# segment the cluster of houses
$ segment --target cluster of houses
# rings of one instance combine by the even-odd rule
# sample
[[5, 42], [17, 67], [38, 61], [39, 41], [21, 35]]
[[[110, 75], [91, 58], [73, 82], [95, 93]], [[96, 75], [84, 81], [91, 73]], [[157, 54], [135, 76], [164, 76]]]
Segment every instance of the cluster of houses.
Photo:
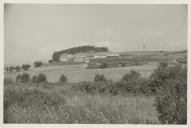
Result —
[[74, 62], [86, 62], [86, 63], [90, 62], [91, 59], [101, 59], [109, 57], [119, 57], [119, 53], [109, 52], [98, 52], [92, 53], [92, 52], [90, 53], [84, 53], [68, 54], [66, 53], [61, 55], [60, 57], [60, 61], [65, 62], [71, 60]]

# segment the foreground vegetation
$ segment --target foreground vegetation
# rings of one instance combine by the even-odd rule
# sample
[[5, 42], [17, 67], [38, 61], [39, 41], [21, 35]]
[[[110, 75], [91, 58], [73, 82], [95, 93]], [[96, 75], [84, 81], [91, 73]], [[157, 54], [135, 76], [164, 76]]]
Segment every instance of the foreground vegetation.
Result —
[[79, 93], [74, 95], [67, 93], [67, 87], [56, 85], [56, 87], [50, 87], [53, 85], [45, 85], [41, 87], [37, 85], [24, 85], [19, 84], [14, 87], [7, 87], [13, 85], [9, 85], [5, 87], [5, 101], [4, 105], [5, 109], [4, 114], [4, 122], [7, 123], [135, 123], [133, 124], [142, 123], [159, 123], [157, 118], [157, 114], [153, 105], [154, 103], [152, 97], [129, 96], [125, 96], [97, 95], [92, 95], [84, 93]]
[[5, 84], [4, 109], [4, 122], [7, 123], [129, 123], [133, 124], [142, 123], [182, 124], [186, 124], [187, 120], [187, 78], [187, 69], [180, 66], [170, 66], [166, 63], [160, 63], [159, 67], [155, 71], [148, 79], [144, 78], [137, 72], [132, 70], [131, 72], [123, 76], [120, 81], [116, 82], [109, 80], [103, 75], [99, 74], [95, 75], [94, 82], [86, 81], [78, 83], [67, 83], [67, 78], [63, 73], [62, 75], [57, 83], [51, 83], [47, 82], [46, 76], [40, 73], [38, 76], [35, 76], [36, 81], [26, 74], [20, 74], [20, 75], [16, 83], [14, 81], [5, 79], [4, 84]]

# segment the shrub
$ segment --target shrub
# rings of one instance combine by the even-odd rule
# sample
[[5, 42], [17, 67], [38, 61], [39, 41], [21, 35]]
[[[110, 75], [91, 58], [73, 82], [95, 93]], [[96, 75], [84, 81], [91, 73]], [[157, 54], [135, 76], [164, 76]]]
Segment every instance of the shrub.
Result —
[[45, 74], [41, 73], [38, 75], [38, 83], [45, 82], [47, 82], [47, 78]]
[[20, 71], [21, 69], [21, 67], [20, 66], [16, 66], [15, 69], [16, 71]]
[[21, 83], [22, 83], [22, 75], [18, 74], [20, 75], [17, 75], [16, 80], [16, 82]]
[[30, 82], [30, 75], [28, 73], [24, 73], [21, 75], [22, 74], [17, 75], [16, 80], [16, 82], [21, 83], [25, 83]]
[[114, 84], [115, 85], [110, 88], [110, 93], [112, 93], [114, 95], [120, 94], [124, 94], [129, 93], [135, 95], [140, 94], [149, 95], [150, 93], [150, 87], [148, 85], [148, 80], [141, 77], [140, 73], [137, 72], [133, 70], [131, 70], [130, 73], [124, 75], [122, 79], [118, 82]]
[[48, 60], [48, 62], [50, 65], [53, 61], [54, 60]]
[[186, 124], [187, 120], [187, 69], [183, 69], [179, 66], [171, 67], [169, 67], [165, 65], [160, 65], [151, 76], [151, 86], [154, 87], [156, 94], [156, 102], [157, 110], [159, 114], [159, 119], [161, 123], [174, 124]]
[[41, 73], [37, 76], [35, 76], [37, 75], [33, 76], [32, 81], [34, 83], [38, 83], [47, 82], [47, 78], [45, 74]]
[[79, 89], [81, 92], [85, 92], [90, 94], [94, 94], [101, 93], [99, 94], [103, 93], [101, 94], [105, 93], [108, 93], [109, 91], [109, 87], [111, 84], [112, 83], [107, 83], [102, 81], [96, 82], [86, 82], [88, 81], [79, 83], [78, 87], [79, 86], [78, 90]]
[[23, 70], [27, 71], [31, 66], [28, 64], [23, 64], [22, 67]]
[[30, 82], [30, 77], [28, 73], [23, 73], [22, 76], [22, 82], [25, 83]]
[[94, 79], [95, 83], [97, 81], [102, 81], [106, 82], [107, 80], [104, 75], [96, 74]]
[[122, 81], [125, 80], [123, 81], [128, 81], [133, 79], [133, 80], [141, 77], [140, 73], [137, 72], [133, 70], [131, 70], [129, 74], [125, 74], [122, 79]]
[[34, 83], [38, 83], [38, 76], [34, 75], [36, 76], [33, 76], [32, 81]]
[[34, 67], [37, 68], [42, 66], [43, 64], [44, 63], [40, 61], [36, 61], [35, 63], [34, 61]]
[[163, 82], [169, 79], [175, 79], [176, 77], [177, 72], [180, 70], [181, 70], [181, 66], [177, 65], [179, 66], [171, 67], [167, 67], [169, 66], [163, 63], [160, 63], [160, 64], [156, 70], [155, 70], [153, 74], [152, 73], [149, 79], [150, 81], [149, 87], [150, 86], [152, 93], [154, 93], [155, 94], [157, 89], [162, 85], [163, 85]]
[[11, 72], [15, 69], [12, 65], [10, 68], [9, 66], [9, 71]]
[[68, 82], [67, 81], [67, 78], [63, 73], [60, 77], [59, 82], [64, 83]]

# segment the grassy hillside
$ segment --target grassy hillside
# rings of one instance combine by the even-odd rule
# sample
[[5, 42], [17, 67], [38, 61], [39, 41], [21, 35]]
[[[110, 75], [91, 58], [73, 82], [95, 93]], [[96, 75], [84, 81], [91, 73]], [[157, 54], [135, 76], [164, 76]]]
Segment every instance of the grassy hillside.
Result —
[[187, 53], [187, 51], [175, 51], [177, 52], [169, 51], [139, 51], [135, 52], [128, 52], [120, 53], [120, 56], [118, 57], [111, 57], [95, 59], [91, 59], [90, 63], [89, 63], [87, 68], [101, 68], [100, 64], [104, 64], [106, 65], [105, 68], [119, 67], [123, 67], [139, 65], [144, 65], [150, 62], [165, 62], [163, 61], [170, 63], [168, 64], [172, 64], [177, 60], [182, 63], [186, 63]]
[[48, 81], [53, 82], [57, 82], [61, 74], [65, 74], [68, 78], [69, 82], [91, 81], [93, 81], [95, 74], [103, 74], [109, 79], [116, 81], [120, 80], [124, 74], [128, 73], [129, 71], [133, 69], [139, 72], [144, 77], [148, 77], [154, 70], [157, 67], [158, 63], [153, 63], [149, 64], [140, 66], [135, 66], [127, 67], [115, 68], [97, 69], [86, 69], [85, 65], [84, 64], [78, 65], [65, 65], [49, 66], [37, 69], [27, 71], [15, 72], [5, 72], [4, 74], [5, 78], [11, 78], [15, 80], [16, 76], [21, 73], [26, 72], [33, 76], [41, 72], [47, 75]]

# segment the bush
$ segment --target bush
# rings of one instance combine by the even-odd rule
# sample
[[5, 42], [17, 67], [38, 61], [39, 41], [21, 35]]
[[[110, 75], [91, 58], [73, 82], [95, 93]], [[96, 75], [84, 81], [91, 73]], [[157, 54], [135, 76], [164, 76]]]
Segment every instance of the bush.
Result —
[[45, 82], [47, 82], [47, 78], [45, 74], [41, 73], [38, 75], [38, 83]]
[[28, 73], [23, 73], [22, 76], [22, 82], [25, 83], [30, 82], [30, 77]]
[[27, 73], [23, 73], [22, 75], [18, 74], [20, 75], [17, 75], [16, 80], [16, 82], [21, 83], [25, 83], [30, 82], [30, 75]]
[[37, 76], [35, 76], [37, 75], [33, 76], [32, 81], [34, 83], [38, 83], [47, 82], [47, 76], [45, 74], [41, 73]]
[[81, 92], [85, 92], [91, 94], [95, 94], [100, 93], [101, 94], [110, 92], [109, 91], [109, 87], [111, 87], [111, 83], [107, 83], [102, 81], [96, 82], [86, 82], [88, 81], [79, 83], [78, 88]]
[[48, 60], [48, 62], [50, 65], [53, 61], [54, 60]]
[[64, 83], [68, 82], [67, 81], [67, 78], [63, 73], [60, 77], [59, 82]]
[[141, 77], [140, 73], [137, 72], [133, 70], [131, 70], [129, 74], [125, 74], [122, 79], [122, 81], [126, 81], [133, 80], [137, 79]]
[[22, 67], [23, 70], [27, 71], [31, 66], [28, 64], [23, 64]]
[[21, 67], [20, 66], [16, 66], [15, 69], [16, 71], [20, 71], [21, 69]]
[[16, 82], [21, 83], [22, 83], [22, 75], [18, 74], [20, 75], [17, 75], [16, 80]]
[[110, 93], [114, 95], [121, 94], [127, 94], [127, 93], [135, 95], [139, 94], [150, 95], [150, 87], [148, 85], [149, 81], [148, 80], [141, 77], [140, 73], [137, 72], [133, 70], [131, 70], [130, 73], [124, 75], [122, 79], [118, 82], [114, 84], [115, 85], [110, 88]]
[[96, 74], [94, 79], [95, 83], [97, 81], [102, 81], [106, 82], [107, 80], [104, 75]]
[[181, 66], [169, 67], [167, 67], [169, 66], [163, 63], [160, 63], [160, 64], [156, 70], [155, 70], [153, 74], [151, 74], [150, 79], [149, 77], [150, 83], [149, 85], [153, 94], [156, 94], [156, 90], [162, 85], [163, 85], [163, 82], [169, 79], [175, 79], [176, 77], [177, 72], [180, 70], [181, 70]]
[[159, 119], [161, 123], [174, 124], [186, 124], [187, 122], [187, 69], [183, 69], [179, 66], [171, 67], [169, 67], [165, 65], [160, 65], [151, 76], [151, 86], [155, 89], [156, 95], [156, 102], [157, 110], [159, 114]]
[[10, 68], [9, 66], [9, 71], [11, 72], [15, 69], [12, 65]]
[[37, 68], [42, 66], [43, 64], [44, 63], [40, 61], [36, 61], [35, 63], [34, 61], [34, 67]]
[[38, 83], [38, 76], [33, 76], [32, 81], [34, 83]]

